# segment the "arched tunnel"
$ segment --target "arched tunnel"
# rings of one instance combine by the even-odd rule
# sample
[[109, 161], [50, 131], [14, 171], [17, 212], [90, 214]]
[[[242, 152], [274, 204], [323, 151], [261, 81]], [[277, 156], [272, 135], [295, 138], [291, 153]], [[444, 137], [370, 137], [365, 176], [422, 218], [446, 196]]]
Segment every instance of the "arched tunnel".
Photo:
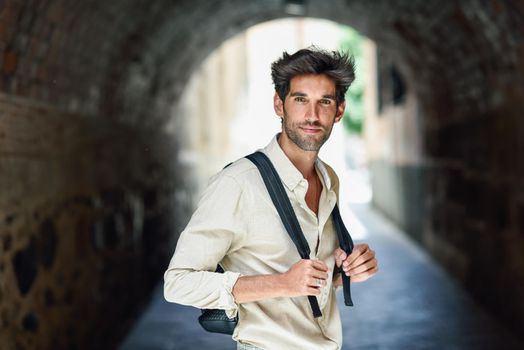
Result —
[[386, 214], [426, 250], [485, 308], [517, 335], [524, 332], [524, 121], [521, 115], [524, 105], [524, 3], [516, 0], [413, 1], [317, 0], [211, 0], [207, 1], [165, 0], [74, 1], [52, 0], [2, 0], [0, 4], [0, 338], [1, 349], [91, 349], [114, 348], [129, 329], [163, 275], [179, 234], [193, 211], [194, 171], [179, 159], [185, 137], [176, 126], [189, 123], [185, 115], [176, 113], [182, 92], [193, 72], [214, 49], [227, 39], [260, 22], [287, 17], [310, 17], [326, 19], [353, 27], [376, 42], [381, 116], [395, 121], [398, 149], [377, 152], [371, 164], [374, 206]]

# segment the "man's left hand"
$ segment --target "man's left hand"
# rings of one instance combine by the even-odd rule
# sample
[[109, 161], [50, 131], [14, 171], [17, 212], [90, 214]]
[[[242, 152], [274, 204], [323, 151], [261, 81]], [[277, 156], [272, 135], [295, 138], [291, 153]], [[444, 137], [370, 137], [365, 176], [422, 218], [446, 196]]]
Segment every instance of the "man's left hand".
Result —
[[[357, 244], [349, 256], [341, 249], [337, 248], [334, 253], [337, 267], [342, 265], [343, 273], [351, 277], [351, 282], [361, 282], [365, 281], [377, 273], [378, 269], [378, 264], [375, 256], [375, 252], [366, 244]], [[340, 275], [338, 279], [340, 279]]]

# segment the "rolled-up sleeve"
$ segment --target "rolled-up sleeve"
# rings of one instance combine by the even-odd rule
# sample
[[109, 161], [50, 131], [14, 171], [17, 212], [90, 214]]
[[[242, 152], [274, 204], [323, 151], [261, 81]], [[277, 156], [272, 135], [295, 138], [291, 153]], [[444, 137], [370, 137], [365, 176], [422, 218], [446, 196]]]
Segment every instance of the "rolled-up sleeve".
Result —
[[240, 248], [245, 234], [245, 219], [243, 209], [243, 192], [236, 180], [229, 176], [220, 173], [211, 180], [200, 201], [189, 223], [180, 236], [175, 251], [168, 268], [164, 275], [164, 296], [167, 301], [209, 309], [224, 309], [230, 318], [236, 315], [238, 306], [235, 302], [232, 293], [232, 289], [241, 273], [233, 271], [227, 271], [223, 273], [215, 273], [217, 265], [229, 251]]

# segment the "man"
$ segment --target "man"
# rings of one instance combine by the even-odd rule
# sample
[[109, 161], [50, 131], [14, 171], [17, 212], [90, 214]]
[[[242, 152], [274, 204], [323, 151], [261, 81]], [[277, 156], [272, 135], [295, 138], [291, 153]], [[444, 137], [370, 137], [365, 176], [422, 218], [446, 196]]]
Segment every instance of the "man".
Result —
[[[334, 124], [341, 120], [345, 107], [344, 94], [354, 79], [354, 65], [349, 56], [335, 52], [330, 53], [313, 48], [301, 50], [292, 55], [287, 54], [272, 64], [272, 77], [275, 85], [274, 110], [282, 120], [282, 130], [263, 151], [270, 159], [280, 176], [311, 249], [311, 260], [302, 260], [281, 221], [256, 166], [245, 158], [240, 159], [213, 177], [187, 227], [182, 233], [165, 276], [164, 295], [168, 301], [203, 308], [224, 309], [229, 317], [239, 314], [239, 321], [233, 335], [240, 349], [340, 349], [342, 345], [342, 329], [334, 291], [342, 284], [340, 274], [334, 274], [335, 263], [355, 282], [365, 281], [377, 272], [375, 253], [365, 244], [356, 244], [352, 253], [348, 257], [340, 248], [330, 215], [338, 199], [338, 178], [332, 169], [318, 158], [319, 149], [329, 137]], [[308, 299], [309, 295], [316, 296], [323, 315], [314, 319]], [[222, 274], [214, 272], [219, 262], [226, 272]]]

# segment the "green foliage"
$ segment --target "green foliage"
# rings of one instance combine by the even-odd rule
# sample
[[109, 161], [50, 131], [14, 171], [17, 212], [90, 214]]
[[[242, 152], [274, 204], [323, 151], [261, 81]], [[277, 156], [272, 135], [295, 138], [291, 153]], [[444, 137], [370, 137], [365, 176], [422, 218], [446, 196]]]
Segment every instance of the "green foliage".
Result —
[[362, 49], [363, 37], [353, 29], [349, 27], [340, 25], [343, 35], [342, 39], [339, 45], [339, 49], [345, 52], [349, 52], [354, 56], [355, 62], [355, 80], [346, 93], [346, 109], [342, 121], [345, 128], [348, 132], [359, 134], [362, 134], [364, 118], [363, 96], [365, 87], [363, 78], [365, 61], [363, 59]]

